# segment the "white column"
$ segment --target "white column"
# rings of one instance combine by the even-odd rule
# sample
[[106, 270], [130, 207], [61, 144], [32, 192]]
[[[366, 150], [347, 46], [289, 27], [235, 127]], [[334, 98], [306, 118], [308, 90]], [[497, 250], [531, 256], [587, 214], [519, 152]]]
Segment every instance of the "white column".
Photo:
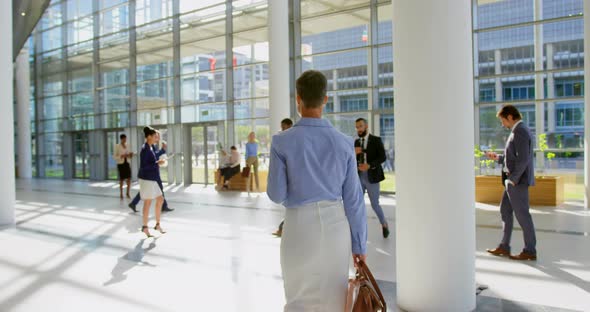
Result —
[[14, 126], [13, 103], [13, 70], [12, 47], [13, 38], [12, 33], [12, 1], [0, 1], [0, 41], [4, 45], [0, 52], [0, 81], [5, 82], [0, 85], [0, 118], [0, 130], [5, 141], [4, 146], [8, 147], [8, 153], [4, 154], [4, 158], [0, 165], [0, 188], [2, 191], [2, 196], [0, 196], [0, 225], [14, 225], [15, 221], [15, 175], [14, 144]]
[[270, 125], [270, 131], [271, 135], [280, 131], [280, 120], [290, 117], [290, 90], [289, 85], [290, 81], [289, 72], [289, 12], [288, 1], [269, 1], [268, 5], [269, 15], [269, 89]]
[[[590, 131], [590, 83], [585, 82], [584, 86], [585, 90], [584, 121], [584, 173], [585, 197], [585, 205], [586, 209], [590, 208]], [[590, 51], [590, 0], [584, 0], [584, 51]], [[586, 61], [584, 63], [584, 76], [586, 81], [590, 76], [590, 62]], [[589, 53], [585, 53], [586, 56]]]
[[18, 151], [18, 175], [22, 178], [32, 178], [32, 164], [31, 141], [31, 128], [30, 101], [30, 81], [29, 48], [27, 44], [21, 50], [16, 61], [16, 81], [17, 103], [17, 132], [18, 140], [17, 145]]
[[[396, 222], [397, 302], [400, 308], [409, 311], [471, 311], [476, 307], [475, 286], [475, 215], [473, 155], [474, 137], [472, 27], [470, 7], [462, 0], [422, 1], [393, 0], [394, 37], [395, 99], [395, 112], [397, 196]], [[436, 151], [452, 151], [452, 153], [440, 153]]]
[[[539, 148], [538, 139], [537, 139], [540, 134], [545, 133], [544, 118], [545, 111], [544, 108], [545, 103], [537, 100], [544, 100], [544, 84], [542, 71], [543, 71], [543, 24], [536, 24], [534, 30], [534, 68], [537, 73], [535, 76], [535, 98], [537, 101], [535, 104], [535, 115], [536, 123], [535, 123], [537, 148]], [[542, 12], [542, 0], [535, 0], [534, 4], [535, 8], [535, 21], [542, 20], [543, 16]], [[535, 167], [541, 169], [545, 168], [545, 156], [543, 152], [537, 150], [536, 155], [536, 162]]]

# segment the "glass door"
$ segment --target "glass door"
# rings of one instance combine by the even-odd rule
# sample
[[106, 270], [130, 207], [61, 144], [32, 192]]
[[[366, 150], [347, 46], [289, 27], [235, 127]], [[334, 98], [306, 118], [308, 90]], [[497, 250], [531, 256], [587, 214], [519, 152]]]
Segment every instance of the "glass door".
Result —
[[205, 172], [206, 172], [205, 165], [206, 161], [205, 148], [205, 126], [195, 126], [191, 128], [192, 155], [191, 157], [192, 161], [192, 179], [193, 183], [202, 184], [207, 184]]
[[209, 185], [215, 183], [215, 173], [218, 167], [220, 148], [223, 140], [218, 125], [214, 124], [207, 124], [203, 125], [196, 125], [191, 128], [191, 139], [192, 181], [193, 183]]
[[89, 168], [89, 158], [90, 154], [89, 147], [89, 136], [88, 132], [77, 132], [73, 134], [74, 160], [74, 177], [80, 179], [88, 179], [90, 175]]

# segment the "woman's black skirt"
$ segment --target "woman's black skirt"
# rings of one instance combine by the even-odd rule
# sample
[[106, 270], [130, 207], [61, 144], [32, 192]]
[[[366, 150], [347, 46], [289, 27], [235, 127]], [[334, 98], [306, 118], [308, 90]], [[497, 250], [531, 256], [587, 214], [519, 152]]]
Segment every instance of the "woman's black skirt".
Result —
[[117, 165], [119, 176], [119, 180], [126, 180], [131, 178], [131, 168], [129, 164], [130, 163], [125, 162], [125, 163]]

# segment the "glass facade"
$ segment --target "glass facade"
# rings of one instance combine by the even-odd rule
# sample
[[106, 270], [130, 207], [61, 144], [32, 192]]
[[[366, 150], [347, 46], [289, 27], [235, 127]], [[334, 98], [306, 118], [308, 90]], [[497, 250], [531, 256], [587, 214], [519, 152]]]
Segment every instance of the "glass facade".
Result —
[[[204, 137], [214, 129], [216, 139], [225, 148], [232, 144], [243, 150], [249, 131], [257, 132], [262, 159], [268, 155], [270, 138], [269, 127], [269, 45], [267, 0], [64, 0], [53, 1], [32, 35], [32, 84], [35, 119], [35, 159], [37, 176], [73, 178], [86, 176], [77, 172], [80, 141], [90, 140], [89, 145], [94, 146], [93, 135], [79, 135], [75, 133], [101, 131], [110, 135], [107, 146], [117, 139], [111, 134], [152, 124], [163, 130], [179, 124], [188, 127], [207, 125], [208, 130], [195, 130], [192, 144], [197, 151], [211, 144], [208, 153], [216, 148]], [[582, 182], [583, 152], [583, 21], [581, 0], [474, 0], [473, 18], [475, 107], [478, 112], [475, 144], [483, 149], [502, 148], [506, 136], [494, 114], [500, 105], [510, 103], [518, 106], [535, 135], [546, 133], [550, 150], [558, 155], [554, 160], [543, 164], [544, 169], [566, 175], [574, 188]], [[384, 191], [395, 191], [394, 143], [395, 137], [392, 18], [392, 1], [370, 0], [338, 0], [327, 2], [293, 0], [290, 10], [292, 32], [289, 36], [293, 79], [306, 69], [321, 70], [329, 80], [328, 103], [325, 108], [326, 118], [345, 134], [355, 135], [355, 120], [360, 117], [369, 120], [371, 132], [383, 138], [387, 155], [384, 167], [387, 177], [382, 186]], [[194, 167], [201, 163], [202, 151], [192, 156]], [[101, 147], [108, 163], [110, 147]], [[167, 131], [168, 141], [173, 141], [174, 131]], [[261, 170], [266, 170], [267, 162], [261, 161]], [[71, 163], [76, 163], [72, 170], [65, 168]]]
[[[479, 127], [476, 131], [476, 145], [482, 149], [502, 149], [508, 134], [501, 127], [494, 115], [502, 104], [514, 104], [521, 110], [524, 120], [536, 136], [546, 134], [548, 150], [536, 153], [537, 170], [565, 177], [567, 199], [583, 199], [584, 72], [583, 27], [583, 0], [513, 0], [495, 1], [477, 0], [474, 6], [473, 24], [475, 67], [475, 104], [479, 114]], [[551, 160], [545, 157], [550, 151], [557, 156]]]

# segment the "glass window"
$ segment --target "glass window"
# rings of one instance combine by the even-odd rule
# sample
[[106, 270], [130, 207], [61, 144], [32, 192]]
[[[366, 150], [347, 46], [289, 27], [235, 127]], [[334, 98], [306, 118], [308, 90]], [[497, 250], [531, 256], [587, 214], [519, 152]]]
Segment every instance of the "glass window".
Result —
[[[584, 109], [583, 102], [571, 102], [567, 103], [555, 103], [555, 111], [556, 129], [561, 132], [569, 132], [574, 131], [579, 132], [584, 126]], [[583, 146], [574, 146], [582, 148]]]
[[237, 32], [245, 30], [267, 26], [268, 12], [266, 4], [263, 4], [267, 1], [262, 1], [262, 4], [252, 4], [244, 6], [239, 6], [239, 2], [243, 1], [234, 1], [233, 4], [233, 32]]
[[364, 47], [368, 45], [368, 37], [369, 18], [370, 14], [368, 9], [354, 11], [354, 14], [347, 12], [340, 14], [335, 14], [316, 18], [306, 19], [301, 22], [302, 34], [301, 43], [302, 45], [301, 50], [303, 55], [314, 54], [352, 48]]
[[[63, 99], [60, 95], [55, 97], [48, 97], [43, 100], [43, 114], [42, 119], [55, 119], [63, 117]], [[44, 128], [45, 131], [57, 131], [57, 126], [50, 129]]]
[[93, 79], [91, 67], [88, 67], [77, 70], [70, 71], [68, 88], [69, 92], [73, 92], [88, 91], [92, 90], [93, 86]]
[[509, 25], [533, 21], [534, 17], [534, 0], [496, 0], [492, 1], [488, 0], [477, 0], [477, 24], [474, 24], [474, 29], [478, 29], [485, 28]]
[[67, 3], [67, 14], [68, 20], [78, 19], [79, 18], [90, 14], [93, 12], [92, 1], [86, 0], [69, 0], [65, 3]]
[[64, 174], [63, 156], [63, 133], [47, 133], [39, 135], [39, 140], [43, 142], [44, 152], [43, 156], [39, 156], [40, 167], [44, 170], [44, 176], [50, 178], [63, 178]]
[[43, 85], [43, 96], [48, 97], [48, 96], [52, 96], [64, 93], [63, 84], [63, 78], [65, 76], [61, 73], [57, 74], [56, 74], [49, 76], [47, 76], [43, 77], [42, 81]]
[[386, 4], [388, 5], [383, 5], [378, 7], [378, 25], [377, 27], [378, 31], [377, 35], [378, 37], [376, 43], [380, 44], [384, 43], [388, 43], [392, 42], [393, 29], [392, 26], [393, 13], [393, 9], [391, 4]]
[[73, 116], [91, 114], [94, 112], [93, 102], [94, 104], [93, 93], [78, 93], [70, 96], [69, 104], [70, 106], [70, 115]]
[[301, 16], [304, 17], [319, 15], [340, 11], [348, 9], [352, 9], [361, 6], [368, 6], [371, 0], [337, 0], [327, 1], [305, 0], [301, 0]]
[[329, 54], [325, 54], [317, 56], [309, 56], [303, 57], [303, 70], [313, 69], [321, 71], [326, 75], [329, 84], [328, 89], [331, 90], [345, 89], [366, 88], [368, 85], [368, 50], [363, 49]]
[[137, 28], [137, 52], [139, 53], [154, 50], [160, 48], [167, 47], [171, 47], [173, 43], [172, 28], [172, 21], [173, 20], [169, 19], [164, 21], [159, 22], [145, 25]]
[[544, 47], [543, 51], [545, 69], [579, 68], [583, 67], [584, 58], [583, 29], [583, 18], [577, 20], [565, 21], [561, 22], [549, 23], [543, 25], [543, 39]]
[[101, 10], [107, 8], [111, 7], [127, 2], [127, 0], [99, 0], [99, 7]]
[[226, 80], [225, 71], [221, 70], [219, 71], [209, 72], [183, 76], [182, 79], [182, 105], [187, 105], [199, 103], [217, 102], [221, 102], [225, 101], [225, 78]]
[[377, 51], [378, 57], [378, 80], [377, 84], [380, 86], [393, 86], [394, 82], [393, 75], [393, 47], [390, 45], [387, 46], [379, 47]]
[[138, 109], [157, 109], [169, 106], [171, 106], [173, 101], [172, 94], [173, 90], [172, 85], [172, 79], [162, 79], [160, 80], [153, 80], [145, 82], [138, 84], [137, 89], [138, 105]]
[[63, 23], [62, 7], [62, 3], [57, 3], [48, 7], [43, 15], [41, 19], [40, 26], [41, 30], [47, 29], [59, 25]]
[[[394, 105], [394, 101], [393, 88], [385, 88], [379, 90], [379, 98], [378, 109], [385, 110], [389, 110], [393, 113]], [[393, 118], [393, 116], [391, 113], [391, 117]]]
[[129, 88], [126, 86], [120, 86], [122, 87], [117, 87], [101, 90], [99, 94], [101, 105], [101, 111], [107, 113], [105, 114], [110, 114], [114, 112], [129, 112]]
[[101, 87], [109, 87], [129, 83], [129, 60], [127, 59], [117, 61], [108, 63], [104, 63], [99, 66], [101, 81], [100, 80]]
[[172, 0], [136, 0], [136, 25], [141, 25], [153, 21], [161, 19], [172, 16]]
[[268, 62], [269, 58], [268, 35], [267, 28], [233, 34], [233, 45], [234, 43], [233, 51], [234, 55], [233, 64], [236, 66], [253, 63], [264, 62]]
[[530, 26], [521, 27], [476, 33], [478, 48], [478, 61], [477, 65], [481, 75], [490, 74], [504, 74], [534, 71], [534, 28]]
[[181, 106], [181, 123], [192, 123], [201, 122], [212, 121], [227, 120], [227, 107], [225, 103], [217, 103], [213, 104], [189, 105]]
[[184, 74], [207, 71], [210, 71], [226, 67], [225, 41], [225, 37], [218, 37], [207, 40], [187, 43], [182, 43], [180, 48], [181, 56], [181, 73]]
[[121, 58], [125, 57], [129, 57], [129, 33], [125, 31], [104, 36], [99, 39], [100, 48], [99, 55], [100, 61], [105, 60]]
[[234, 105], [234, 109], [235, 119], [244, 119], [265, 117], [269, 117], [269, 102], [267, 97], [263, 99], [249, 100], [244, 100], [236, 101]]
[[54, 50], [41, 55], [41, 60], [42, 64], [41, 71], [42, 75], [46, 75], [48, 74], [62, 72], [64, 68], [63, 56], [64, 52], [63, 50]]
[[543, 19], [547, 19], [577, 15], [583, 15], [583, 0], [543, 0], [542, 7]]
[[[224, 3], [226, 1], [224, 0], [201, 0], [197, 1], [193, 0], [179, 0], [180, 9], [180, 13], [184, 13], [193, 11], [205, 8], [212, 6], [216, 4]], [[225, 10], [225, 5], [224, 8]]]
[[108, 34], [109, 33], [118, 32], [129, 27], [129, 10], [128, 5], [123, 5], [104, 11], [100, 12], [100, 35]]
[[62, 39], [62, 32], [60, 27], [56, 27], [58, 28], [54, 28], [44, 31], [41, 35], [42, 47], [42, 51], [47, 51], [59, 48], [63, 46]]
[[137, 71], [137, 81], [151, 80], [171, 76], [172, 66], [171, 62], [165, 62], [163, 63], [146, 65], [138, 66]]
[[238, 99], [268, 96], [269, 87], [268, 78], [268, 64], [255, 64], [257, 65], [242, 66], [235, 68], [233, 72], [234, 80], [234, 98]]
[[157, 51], [153, 53], [138, 55], [137, 77], [137, 81], [142, 81], [161, 78], [168, 77], [172, 76], [172, 70], [173, 66], [171, 53], [172, 53], [171, 49], [166, 49], [161, 51]]
[[[82, 18], [71, 22], [67, 24], [67, 29], [68, 43], [69, 45], [90, 40], [94, 37], [93, 30], [93, 20], [92, 15], [88, 17]], [[92, 46], [91, 43], [90, 41], [90, 46]]]

